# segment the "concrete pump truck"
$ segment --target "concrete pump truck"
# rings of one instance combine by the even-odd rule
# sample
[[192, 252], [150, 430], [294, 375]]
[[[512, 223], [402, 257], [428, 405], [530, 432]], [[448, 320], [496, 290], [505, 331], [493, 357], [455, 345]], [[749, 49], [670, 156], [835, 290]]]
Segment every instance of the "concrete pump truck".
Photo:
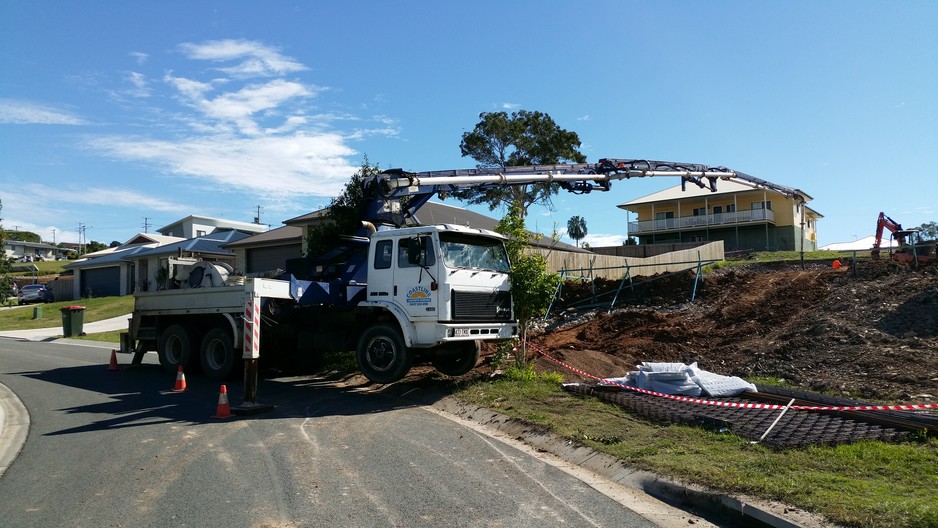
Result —
[[211, 263], [177, 264], [175, 273], [181, 289], [135, 293], [135, 307], [128, 331], [122, 338], [122, 351], [134, 353], [137, 364], [147, 351], [155, 351], [165, 369], [198, 367], [212, 379], [223, 379], [238, 371], [243, 359], [247, 393], [261, 361], [284, 364], [308, 362], [324, 350], [354, 351], [360, 371], [372, 382], [391, 383], [405, 377], [415, 359], [429, 360], [440, 373], [458, 376], [476, 367], [481, 341], [510, 340], [517, 332], [508, 273], [510, 265], [501, 234], [459, 225], [420, 225], [416, 213], [431, 197], [461, 190], [548, 183], [578, 194], [609, 190], [613, 180], [668, 175], [715, 191], [718, 179], [733, 179], [758, 187], [772, 184], [724, 167], [632, 159], [604, 159], [594, 163], [417, 172], [390, 169], [361, 181], [365, 205], [361, 213], [361, 231], [340, 235], [336, 245], [322, 254], [285, 262], [285, 273], [277, 279], [248, 278], [242, 286], [225, 286], [225, 280], [203, 280], [212, 273], [224, 273]]

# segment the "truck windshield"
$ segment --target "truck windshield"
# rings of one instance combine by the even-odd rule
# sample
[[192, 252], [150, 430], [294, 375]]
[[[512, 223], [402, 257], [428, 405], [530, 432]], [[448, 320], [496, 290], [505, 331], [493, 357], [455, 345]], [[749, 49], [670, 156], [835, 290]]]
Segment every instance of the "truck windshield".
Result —
[[509, 271], [509, 263], [504, 246], [500, 240], [484, 237], [453, 233], [440, 233], [440, 241], [444, 264], [450, 268], [458, 268], [488, 270], [503, 272]]

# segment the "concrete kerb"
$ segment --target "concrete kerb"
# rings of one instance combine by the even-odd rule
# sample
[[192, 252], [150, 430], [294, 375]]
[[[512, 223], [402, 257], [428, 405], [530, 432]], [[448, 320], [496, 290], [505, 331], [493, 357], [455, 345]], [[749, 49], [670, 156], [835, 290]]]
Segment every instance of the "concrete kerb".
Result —
[[16, 395], [5, 385], [0, 384], [0, 477], [4, 474], [7, 468], [13, 463], [26, 441], [30, 425], [30, 417], [25, 407]]
[[491, 427], [536, 449], [542, 450], [621, 485], [640, 490], [662, 501], [685, 508], [714, 513], [724, 518], [744, 518], [757, 521], [776, 528], [830, 528], [834, 526], [819, 516], [782, 504], [745, 497], [735, 497], [711, 491], [701, 487], [669, 480], [652, 473], [628, 467], [619, 459], [559, 437], [534, 425], [502, 415], [490, 410], [465, 404], [453, 398], [445, 398], [433, 404], [434, 408], [485, 427]]

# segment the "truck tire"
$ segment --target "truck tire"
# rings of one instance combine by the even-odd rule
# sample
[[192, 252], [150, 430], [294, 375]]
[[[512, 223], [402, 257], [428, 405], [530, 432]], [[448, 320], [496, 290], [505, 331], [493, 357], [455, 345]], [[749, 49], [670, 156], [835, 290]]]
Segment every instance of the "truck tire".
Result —
[[393, 383], [403, 378], [409, 370], [413, 359], [413, 354], [404, 344], [403, 339], [398, 329], [388, 324], [381, 324], [370, 327], [362, 335], [357, 346], [357, 359], [360, 370], [370, 380], [376, 383]]
[[203, 373], [212, 380], [224, 380], [230, 377], [239, 361], [240, 357], [233, 345], [233, 339], [227, 330], [217, 327], [209, 330], [201, 342], [200, 357]]
[[445, 375], [452, 376], [458, 376], [466, 373], [472, 370], [476, 365], [480, 356], [480, 343], [477, 341], [460, 342], [450, 343], [440, 348], [433, 356], [431, 361], [436, 370]]
[[192, 362], [192, 349], [189, 335], [184, 326], [178, 324], [174, 324], [169, 326], [160, 334], [157, 345], [158, 355], [160, 363], [165, 370], [172, 372], [176, 372], [181, 364], [185, 370]]

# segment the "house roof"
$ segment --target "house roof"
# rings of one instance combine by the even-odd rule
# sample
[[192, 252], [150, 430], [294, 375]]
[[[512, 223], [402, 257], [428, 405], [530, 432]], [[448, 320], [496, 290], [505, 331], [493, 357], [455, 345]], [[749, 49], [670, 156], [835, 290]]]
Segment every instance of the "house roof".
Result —
[[[416, 213], [417, 220], [423, 225], [450, 224], [468, 226], [494, 231], [500, 221], [461, 207], [428, 200]], [[529, 232], [533, 235], [531, 245], [546, 248], [555, 248], [573, 252], [588, 252], [578, 247], [543, 236], [539, 236], [535, 233]], [[328, 209], [322, 209], [284, 221], [288, 225], [305, 225], [319, 219], [328, 213]]]
[[302, 237], [303, 230], [300, 226], [288, 225], [259, 234], [241, 239], [224, 245], [225, 248], [255, 247], [259, 247], [289, 243], [300, 242]]
[[176, 237], [145, 233], [139, 233], [118, 247], [111, 247], [83, 255], [81, 259], [63, 266], [66, 269], [76, 269], [105, 266], [121, 262], [124, 258], [132, 256], [142, 251], [170, 243], [185, 240], [180, 237]]
[[[635, 212], [635, 207], [674, 201], [734, 194], [743, 192], [758, 191], [784, 196], [784, 193], [768, 188], [758, 187], [733, 179], [717, 181], [717, 191], [712, 191], [708, 188], [701, 188], [696, 185], [688, 183], [683, 188], [679, 185], [617, 205], [621, 209]], [[822, 214], [805, 204], [805, 210], [811, 213], [815, 218], [824, 218]], [[802, 191], [798, 191], [799, 196], [803, 196], [806, 202], [813, 198]]]
[[15, 246], [13, 245], [22, 246], [25, 248], [43, 249], [47, 249], [58, 250], [58, 248], [49, 244], [41, 243], [30, 242], [15, 240], [5, 240], [3, 245]]
[[174, 227], [190, 222], [194, 222], [213, 225], [222, 230], [235, 229], [255, 233], [266, 231], [268, 227], [265, 225], [210, 217], [197, 215], [190, 215], [186, 217], [169, 224], [156, 230], [161, 233], [169, 231]]
[[[696, 185], [689, 183], [685, 185], [683, 191], [681, 185], [679, 185], [626, 202], [617, 206], [621, 209], [627, 209], [631, 206], [644, 205], [656, 202], [673, 201], [692, 198], [717, 196], [752, 191], [763, 191], [774, 194], [783, 194], [772, 189], [764, 188], [757, 188], [733, 179], [719, 180], [716, 185], [717, 189], [714, 193], [708, 188], [701, 188]], [[807, 202], [813, 199], [808, 195], [799, 191], [800, 195], [804, 196]]]
[[[828, 244], [819, 248], [820, 250], [843, 251], [858, 251], [871, 250], [875, 242], [875, 235], [871, 235], [851, 242], [845, 242]], [[898, 242], [893, 239], [887, 239], [882, 239], [880, 247], [883, 248], [898, 247]]]
[[104, 267], [119, 264], [126, 258], [150, 249], [156, 246], [155, 242], [145, 245], [140, 245], [124, 246], [116, 248], [107, 248], [111, 250], [105, 253], [101, 252], [96, 256], [72, 262], [63, 266], [64, 269], [78, 269]]
[[164, 244], [176, 242], [182, 240], [182, 237], [169, 236], [160, 234], [146, 233], [138, 233], [121, 245], [121, 246], [125, 246], [139, 244], [147, 244], [155, 242], [159, 244]]
[[205, 255], [213, 255], [232, 256], [233, 252], [224, 248], [226, 244], [249, 237], [249, 234], [236, 230], [217, 230], [210, 234], [145, 250], [133, 255], [133, 258], [150, 257], [182, 253], [195, 253]]

